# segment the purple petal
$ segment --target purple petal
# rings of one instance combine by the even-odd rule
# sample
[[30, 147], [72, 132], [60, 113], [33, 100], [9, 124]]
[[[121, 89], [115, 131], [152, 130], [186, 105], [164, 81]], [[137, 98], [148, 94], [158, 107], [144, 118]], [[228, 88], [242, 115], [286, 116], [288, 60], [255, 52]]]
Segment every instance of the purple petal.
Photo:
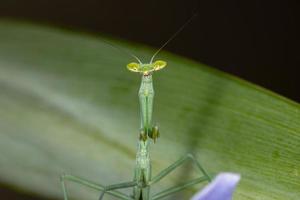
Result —
[[192, 197], [191, 200], [230, 200], [232, 199], [232, 195], [234, 191], [236, 186], [240, 179], [240, 175], [239, 174], [229, 173], [220, 173], [214, 180], [201, 191]]

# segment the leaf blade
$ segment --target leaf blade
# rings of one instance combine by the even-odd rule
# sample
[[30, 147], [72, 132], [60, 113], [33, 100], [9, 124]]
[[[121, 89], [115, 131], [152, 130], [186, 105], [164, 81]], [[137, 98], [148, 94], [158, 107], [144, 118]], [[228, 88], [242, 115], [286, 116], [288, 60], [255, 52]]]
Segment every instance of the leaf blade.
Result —
[[[65, 171], [85, 177], [98, 182], [100, 178], [106, 183], [131, 179], [134, 162], [138, 125], [138, 103], [136, 95], [139, 82], [138, 76], [127, 72], [125, 66], [130, 60], [124, 55], [115, 56], [118, 52], [106, 45], [101, 39], [33, 25], [4, 22], [0, 22], [0, 83], [1, 91], [0, 106], [1, 154], [0, 160], [1, 166], [0, 176], [3, 183], [10, 184], [38, 194], [53, 197], [61, 197], [58, 175]], [[242, 174], [242, 180], [236, 194], [236, 199], [280, 199], [284, 198], [295, 199], [299, 196], [299, 141], [300, 119], [299, 104], [254, 85], [186, 59], [180, 58], [168, 53], [164, 53], [160, 55], [168, 62], [169, 67], [154, 75], [154, 81], [156, 94], [154, 112], [155, 119], [161, 125], [162, 137], [157, 144], [153, 145], [151, 150], [155, 172], [165, 167], [188, 151], [196, 154], [203, 165], [212, 173], [223, 171], [234, 171]], [[135, 48], [146, 56], [150, 56], [150, 51], [146, 48], [113, 41], [127, 49]], [[74, 194], [81, 198], [87, 199], [97, 195], [77, 187]], [[160, 185], [174, 184], [178, 178], [185, 175], [186, 169], [177, 171], [176, 176]]]

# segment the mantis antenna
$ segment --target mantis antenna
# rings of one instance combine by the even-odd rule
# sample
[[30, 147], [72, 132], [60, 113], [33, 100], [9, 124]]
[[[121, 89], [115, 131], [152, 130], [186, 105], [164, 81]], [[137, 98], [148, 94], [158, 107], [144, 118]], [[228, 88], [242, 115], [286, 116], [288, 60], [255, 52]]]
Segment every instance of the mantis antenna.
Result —
[[[199, 13], [195, 13], [178, 29], [160, 48], [153, 54], [153, 55], [150, 61], [150, 63], [151, 65], [156, 55], [169, 43], [189, 24], [198, 14]], [[132, 57], [138, 61], [140, 65], [141, 64], [142, 64], [141, 60], [136, 56], [130, 52], [126, 50], [116, 46], [110, 42], [106, 40], [105, 39], [105, 43], [115, 49]]]
[[116, 46], [110, 42], [106, 40], [104, 40], [106, 44], [117, 50], [130, 56], [134, 58], [141, 64], [142, 64], [141, 60], [136, 56], [130, 52], [122, 48]]
[[171, 37], [156, 51], [153, 55], [150, 61], [150, 65], [152, 63], [156, 55], [170, 42], [186, 27], [198, 14], [199, 13], [194, 13], [193, 16], [188, 19], [189, 20], [185, 22]]

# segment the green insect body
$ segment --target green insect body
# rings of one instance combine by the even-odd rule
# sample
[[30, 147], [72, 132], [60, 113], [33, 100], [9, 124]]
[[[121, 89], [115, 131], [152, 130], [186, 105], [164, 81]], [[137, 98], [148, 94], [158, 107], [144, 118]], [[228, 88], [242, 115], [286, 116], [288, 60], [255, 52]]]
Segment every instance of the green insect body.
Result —
[[[61, 176], [61, 182], [64, 198], [64, 200], [68, 200], [67, 189], [65, 183], [67, 181], [74, 182], [96, 190], [101, 191], [99, 200], [103, 200], [105, 194], [116, 197], [117, 199], [126, 200], [159, 200], [185, 189], [205, 181], [211, 181], [210, 177], [204, 169], [192, 154], [188, 154], [179, 159], [156, 175], [157, 176], [152, 177], [151, 166], [150, 153], [149, 149], [151, 142], [155, 143], [160, 134], [158, 126], [152, 124], [153, 103], [154, 97], [154, 93], [152, 76], [154, 72], [162, 69], [168, 64], [164, 61], [160, 60], [153, 62], [154, 57], [159, 53], [161, 49], [173, 39], [195, 16], [194, 16], [186, 23], [159, 49], [155, 52], [148, 64], [144, 64], [134, 55], [124, 50], [124, 52], [135, 58], [139, 63], [132, 62], [127, 65], [128, 70], [141, 74], [141, 83], [138, 94], [140, 106], [140, 117], [141, 121], [138, 142], [138, 146], [133, 180], [131, 181], [104, 186], [76, 176], [65, 174]], [[176, 186], [171, 187], [155, 194], [151, 194], [150, 189], [152, 185], [158, 182], [187, 161], [191, 161], [195, 165], [199, 172], [199, 177], [185, 182]], [[123, 188], [133, 188], [132, 194], [128, 195], [117, 190]], [[115, 48], [111, 43], [110, 45]]]
[[[123, 200], [158, 200], [177, 192], [185, 189], [201, 182], [211, 180], [208, 174], [200, 164], [194, 157], [193, 155], [189, 154], [181, 158], [152, 178], [151, 164], [149, 148], [152, 139], [154, 144], [159, 136], [159, 130], [158, 126], [152, 126], [152, 117], [154, 93], [152, 77], [153, 72], [161, 69], [165, 67], [167, 63], [160, 60], [153, 63], [147, 64], [130, 63], [126, 66], [130, 71], [139, 73], [142, 75], [140, 88], [138, 93], [140, 105], [140, 116], [141, 120], [140, 131], [138, 141], [138, 147], [136, 157], [136, 161], [133, 180], [126, 182], [105, 186], [74, 176], [66, 174], [61, 176], [61, 182], [64, 195], [64, 200], [68, 200], [68, 197], [65, 182], [67, 180], [73, 182], [101, 191], [99, 200], [103, 199], [105, 194], [107, 194]], [[150, 191], [151, 186], [159, 181], [185, 162], [191, 160], [199, 170], [202, 175], [198, 178], [196, 178], [181, 184], [162, 191], [156, 194], [152, 195]], [[133, 191], [132, 195], [128, 195], [118, 191], [116, 189], [129, 188], [132, 187]]]
[[135, 200], [139, 200], [141, 199], [146, 200], [150, 200], [150, 186], [147, 186], [151, 179], [151, 164], [149, 152], [149, 147], [150, 143], [149, 138], [151, 138], [155, 142], [158, 136], [159, 131], [157, 126], [152, 126], [152, 118], [153, 106], [154, 92], [152, 78], [152, 72], [159, 70], [166, 66], [166, 62], [162, 61], [157, 61], [153, 64], [143, 64], [131, 63], [126, 66], [130, 71], [137, 72], [141, 73], [142, 75], [140, 88], [138, 93], [140, 105], [140, 116], [141, 120], [140, 131], [140, 135], [138, 145], [138, 149], [136, 157], [136, 165], [135, 169], [134, 178], [138, 183], [134, 188], [133, 196]]

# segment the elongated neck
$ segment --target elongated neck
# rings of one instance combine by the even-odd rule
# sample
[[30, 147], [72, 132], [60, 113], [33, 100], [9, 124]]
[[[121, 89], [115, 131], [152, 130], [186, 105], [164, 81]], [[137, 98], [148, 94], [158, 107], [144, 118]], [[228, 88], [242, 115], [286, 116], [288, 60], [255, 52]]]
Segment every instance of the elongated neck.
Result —
[[153, 106], [154, 92], [152, 80], [152, 75], [150, 74], [148, 75], [143, 75], [141, 81], [141, 83], [139, 91], [140, 112], [141, 118], [141, 129], [145, 129], [144, 130], [146, 134], [150, 128], [151, 129], [152, 123], [151, 125], [152, 117]]

